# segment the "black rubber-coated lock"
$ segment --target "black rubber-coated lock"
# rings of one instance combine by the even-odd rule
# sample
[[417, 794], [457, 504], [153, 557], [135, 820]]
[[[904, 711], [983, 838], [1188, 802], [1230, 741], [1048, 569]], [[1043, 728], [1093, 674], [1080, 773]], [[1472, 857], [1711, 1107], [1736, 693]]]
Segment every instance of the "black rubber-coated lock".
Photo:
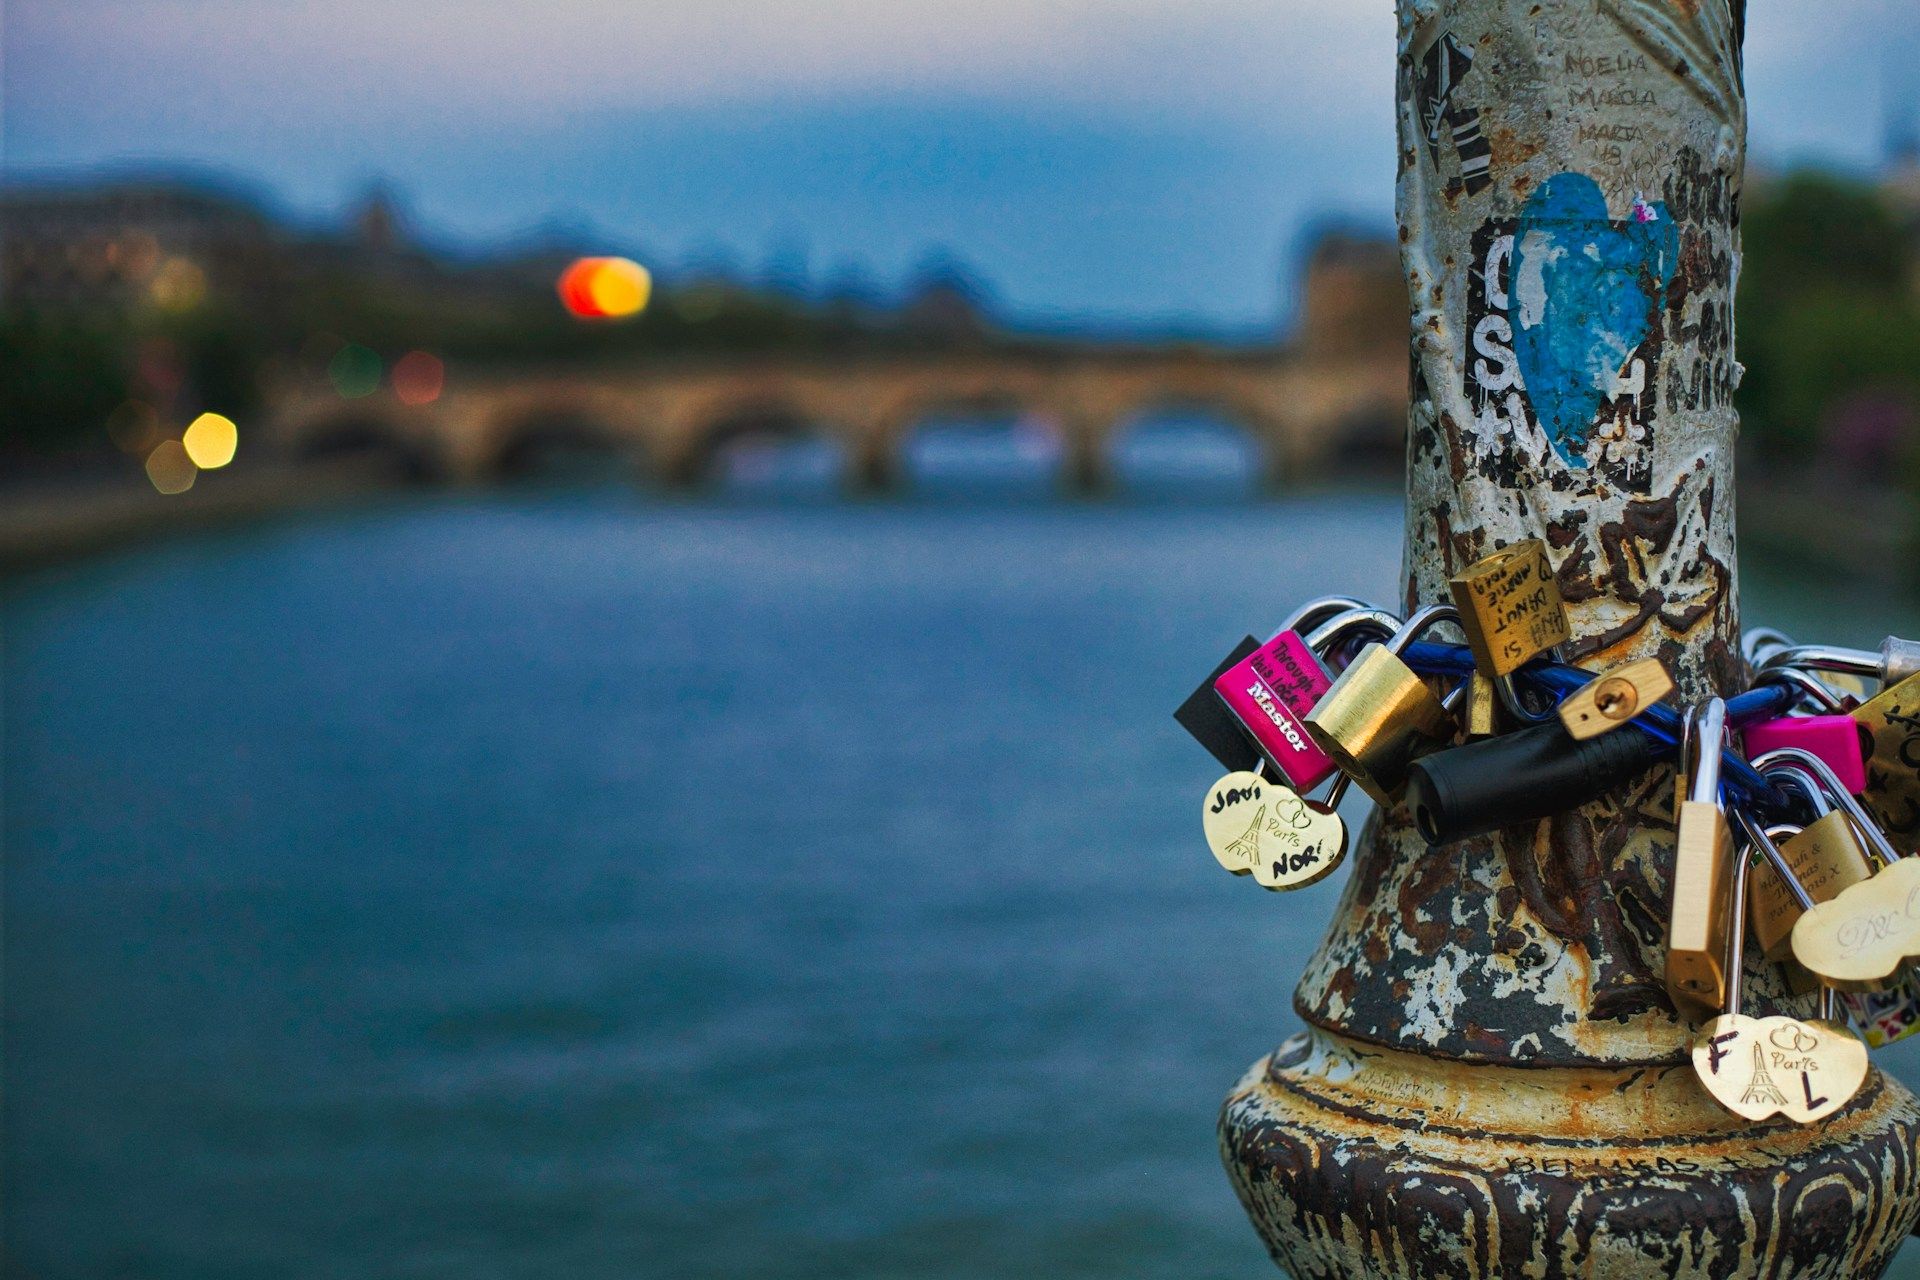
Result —
[[1514, 824], [1537, 821], [1580, 806], [1647, 771], [1661, 758], [1662, 744], [1634, 728], [1576, 742], [1557, 720], [1431, 754], [1412, 764], [1404, 800], [1428, 844], [1442, 844]]

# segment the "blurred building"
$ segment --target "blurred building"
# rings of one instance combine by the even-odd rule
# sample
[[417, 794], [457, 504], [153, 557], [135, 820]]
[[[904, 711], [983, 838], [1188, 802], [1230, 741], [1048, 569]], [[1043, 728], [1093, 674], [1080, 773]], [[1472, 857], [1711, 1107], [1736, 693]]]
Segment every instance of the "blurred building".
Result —
[[125, 183], [104, 187], [8, 190], [0, 198], [0, 306], [62, 312], [121, 309], [147, 303], [185, 309], [212, 295], [230, 298], [243, 305], [264, 301], [283, 285], [293, 262], [287, 237], [258, 207], [231, 194], [175, 183]]
[[1390, 237], [1343, 228], [1324, 230], [1313, 243], [1305, 262], [1296, 346], [1309, 359], [1336, 360], [1389, 355], [1395, 359], [1403, 359], [1407, 341], [1408, 300], [1396, 241]]

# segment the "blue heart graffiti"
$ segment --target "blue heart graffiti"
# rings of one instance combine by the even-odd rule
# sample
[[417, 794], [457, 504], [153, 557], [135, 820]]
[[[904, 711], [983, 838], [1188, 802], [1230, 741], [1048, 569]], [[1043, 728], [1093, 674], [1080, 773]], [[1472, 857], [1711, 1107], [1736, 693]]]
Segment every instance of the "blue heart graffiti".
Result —
[[1516, 225], [1511, 271], [1515, 353], [1531, 406], [1556, 454], [1570, 466], [1585, 467], [1587, 441], [1600, 407], [1613, 397], [1616, 378], [1655, 324], [1677, 261], [1677, 233], [1663, 203], [1639, 204], [1626, 221], [1612, 221], [1599, 186], [1587, 175], [1571, 172], [1554, 175], [1533, 192]]

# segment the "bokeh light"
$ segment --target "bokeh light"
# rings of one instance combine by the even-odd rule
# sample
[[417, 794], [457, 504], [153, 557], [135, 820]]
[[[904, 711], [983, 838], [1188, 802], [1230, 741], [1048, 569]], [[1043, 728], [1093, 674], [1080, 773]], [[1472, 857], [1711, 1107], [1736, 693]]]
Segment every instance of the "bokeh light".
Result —
[[439, 358], [427, 352], [415, 350], [406, 354], [395, 363], [391, 372], [391, 383], [396, 397], [404, 404], [415, 406], [430, 404], [439, 398], [444, 388], [445, 378], [445, 365]]
[[358, 343], [347, 343], [339, 348], [329, 362], [328, 376], [338, 394], [346, 398], [360, 398], [371, 394], [379, 388], [383, 371], [383, 364], [377, 353]]
[[192, 488], [198, 473], [198, 469], [180, 440], [168, 439], [160, 442], [147, 457], [145, 468], [149, 480], [158, 492], [169, 495], [182, 493]]
[[629, 259], [617, 257], [591, 257], [577, 260], [563, 272], [557, 284], [557, 291], [565, 308], [576, 317], [591, 319], [631, 317], [643, 311], [652, 297], [652, 276], [645, 268]]
[[181, 442], [187, 456], [194, 465], [203, 470], [210, 470], [226, 466], [232, 461], [237, 449], [237, 426], [231, 419], [217, 413], [207, 412], [200, 415], [191, 423], [183, 434]]

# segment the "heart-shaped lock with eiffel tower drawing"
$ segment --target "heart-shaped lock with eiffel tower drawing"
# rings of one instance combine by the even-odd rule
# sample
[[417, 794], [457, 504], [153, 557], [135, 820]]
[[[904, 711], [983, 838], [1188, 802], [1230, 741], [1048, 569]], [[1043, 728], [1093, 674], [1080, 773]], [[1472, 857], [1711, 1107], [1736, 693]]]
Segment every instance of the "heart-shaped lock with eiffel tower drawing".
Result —
[[[1868, 1066], [1868, 1047], [1839, 1020], [1836, 992], [1823, 986], [1820, 1018], [1805, 1020], [1780, 1015], [1752, 1018], [1741, 1013], [1741, 977], [1746, 929], [1742, 923], [1728, 931], [1725, 1012], [1711, 1019], [1694, 1038], [1692, 1056], [1696, 1076], [1719, 1104], [1732, 1113], [1756, 1122], [1778, 1114], [1803, 1125], [1827, 1117], [1846, 1105], [1865, 1082]], [[1806, 906], [1813, 903], [1764, 829], [1748, 815], [1736, 810], [1735, 818], [1748, 844], [1739, 851], [1730, 889], [1730, 919], [1743, 923], [1754, 852], [1763, 855]]]
[[1260, 771], [1235, 771], [1218, 780], [1203, 799], [1202, 823], [1209, 847], [1222, 866], [1235, 875], [1250, 875], [1266, 889], [1283, 890], [1306, 887], [1334, 872], [1345, 858], [1347, 840], [1345, 824], [1330, 805], [1306, 800], [1288, 786], [1268, 780]]

